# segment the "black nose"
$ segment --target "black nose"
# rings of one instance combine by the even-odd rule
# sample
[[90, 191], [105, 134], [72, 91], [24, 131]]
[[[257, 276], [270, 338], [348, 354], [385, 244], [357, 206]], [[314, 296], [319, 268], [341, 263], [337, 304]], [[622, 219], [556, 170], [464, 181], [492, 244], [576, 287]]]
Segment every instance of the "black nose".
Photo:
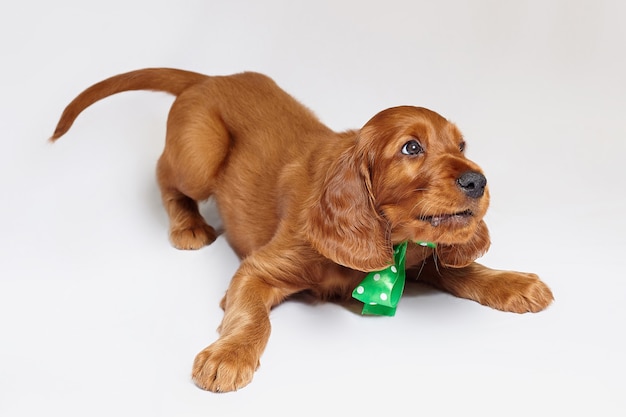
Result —
[[470, 171], [462, 174], [457, 180], [457, 184], [466, 195], [471, 198], [479, 198], [483, 196], [485, 188], [487, 181], [484, 175], [477, 172]]

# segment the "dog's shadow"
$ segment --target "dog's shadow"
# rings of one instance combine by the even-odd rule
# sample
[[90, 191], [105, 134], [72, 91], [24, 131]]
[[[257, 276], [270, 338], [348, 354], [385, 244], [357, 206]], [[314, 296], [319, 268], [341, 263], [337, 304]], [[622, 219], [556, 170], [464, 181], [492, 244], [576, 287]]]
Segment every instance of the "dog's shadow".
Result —
[[[295, 294], [289, 297], [287, 301], [301, 303], [310, 306], [314, 306], [326, 302], [330, 302], [340, 306], [352, 313], [360, 316], [363, 307], [362, 303], [355, 299], [341, 300], [329, 300], [327, 301], [321, 300], [307, 291]], [[414, 298], [432, 295], [439, 293], [440, 291], [429, 285], [420, 282], [415, 279], [407, 278], [402, 298]]]

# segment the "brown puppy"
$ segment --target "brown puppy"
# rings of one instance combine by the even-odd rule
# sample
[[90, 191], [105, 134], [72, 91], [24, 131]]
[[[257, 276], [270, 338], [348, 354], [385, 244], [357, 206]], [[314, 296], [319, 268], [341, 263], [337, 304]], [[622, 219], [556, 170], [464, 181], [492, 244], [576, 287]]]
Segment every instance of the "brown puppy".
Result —
[[392, 246], [405, 241], [437, 242], [436, 250], [409, 242], [406, 267], [419, 271], [419, 279], [451, 293], [497, 309], [519, 313], [541, 311], [554, 299], [548, 287], [535, 274], [492, 270], [473, 262], [489, 248], [488, 230], [483, 220], [489, 199], [486, 181], [479, 167], [464, 156], [464, 141], [458, 128], [438, 114], [423, 108], [404, 106], [384, 110], [373, 117], [362, 129], [337, 133], [320, 123], [315, 116], [267, 77], [256, 72], [214, 77], [173, 69], [145, 69], [111, 77], [85, 90], [67, 106], [51, 139], [55, 140], [66, 133], [79, 113], [94, 102], [113, 94], [130, 90], [155, 90], [168, 92], [177, 96], [169, 114], [165, 149], [158, 163], [157, 174], [164, 205], [170, 218], [170, 237], [174, 247], [195, 250], [216, 240], [216, 232], [199, 214], [197, 202], [215, 196], [229, 242], [242, 261], [221, 303], [224, 313], [219, 339], [196, 356], [192, 376], [198, 387], [217, 392], [236, 390], [250, 383], [270, 334], [269, 309], [296, 293], [307, 290], [321, 298], [348, 298], [367, 271], [384, 268], [392, 262]]

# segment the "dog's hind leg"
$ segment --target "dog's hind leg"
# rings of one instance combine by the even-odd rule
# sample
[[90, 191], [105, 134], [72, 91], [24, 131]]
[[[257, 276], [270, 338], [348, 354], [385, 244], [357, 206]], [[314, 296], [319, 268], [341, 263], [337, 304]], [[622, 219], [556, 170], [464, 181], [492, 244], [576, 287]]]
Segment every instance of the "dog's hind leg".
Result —
[[198, 249], [213, 242], [217, 236], [215, 229], [206, 223], [198, 208], [198, 202], [208, 199], [212, 195], [219, 170], [227, 156], [230, 138], [227, 130], [216, 111], [212, 111], [207, 98], [201, 91], [193, 89], [182, 93], [173, 104], [169, 114], [165, 149], [159, 160], [157, 168], [157, 177], [161, 192], [163, 203], [169, 217], [169, 232], [171, 243], [178, 249]]

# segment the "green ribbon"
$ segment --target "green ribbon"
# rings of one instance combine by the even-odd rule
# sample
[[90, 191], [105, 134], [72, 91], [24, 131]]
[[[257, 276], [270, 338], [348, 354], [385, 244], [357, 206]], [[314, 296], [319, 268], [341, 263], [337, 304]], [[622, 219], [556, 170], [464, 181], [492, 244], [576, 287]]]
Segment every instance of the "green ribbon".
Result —
[[[356, 299], [364, 303], [362, 314], [393, 316], [395, 315], [397, 305], [400, 299], [404, 289], [406, 276], [405, 269], [406, 254], [408, 243], [406, 241], [398, 245], [394, 246], [394, 262], [391, 266], [379, 271], [373, 271], [367, 274], [365, 278], [353, 291], [352, 296]], [[432, 248], [436, 247], [436, 243], [426, 242], [415, 242], [419, 245]]]

